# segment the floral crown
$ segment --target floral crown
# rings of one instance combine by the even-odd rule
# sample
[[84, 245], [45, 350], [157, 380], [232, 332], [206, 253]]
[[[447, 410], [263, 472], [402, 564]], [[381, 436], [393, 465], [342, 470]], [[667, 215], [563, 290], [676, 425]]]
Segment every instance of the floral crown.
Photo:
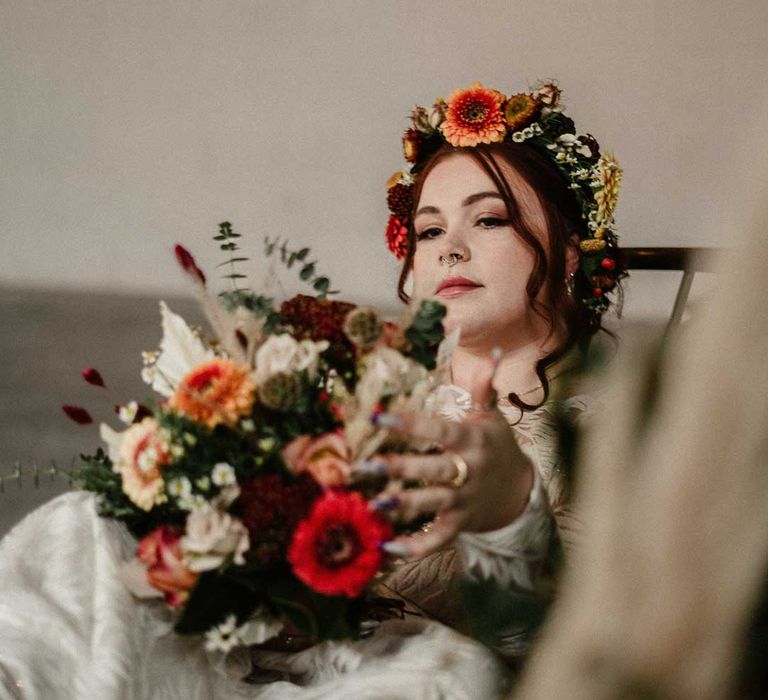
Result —
[[430, 110], [417, 106], [411, 114], [412, 125], [403, 134], [403, 149], [408, 168], [393, 175], [387, 184], [390, 215], [386, 233], [387, 246], [400, 260], [406, 255], [415, 177], [431, 157], [445, 142], [458, 149], [507, 141], [529, 145], [548, 157], [565, 179], [577, 202], [587, 225], [579, 243], [581, 268], [587, 282], [578, 280], [576, 293], [586, 307], [599, 316], [611, 305], [606, 296], [627, 273], [618, 247], [613, 216], [617, 201], [622, 172], [613, 156], [607, 153], [601, 155], [598, 142], [590, 134], [576, 135], [574, 121], [565, 115], [560, 101], [561, 91], [554, 82], [541, 82], [530, 91], [507, 96], [478, 82], [466, 89], [457, 89], [444, 99], [439, 99]]

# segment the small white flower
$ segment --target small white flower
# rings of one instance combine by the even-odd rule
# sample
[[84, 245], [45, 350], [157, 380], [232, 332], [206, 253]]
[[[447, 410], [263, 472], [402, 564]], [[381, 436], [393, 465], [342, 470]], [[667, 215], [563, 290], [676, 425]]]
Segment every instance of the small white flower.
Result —
[[227, 653], [241, 643], [238, 634], [236, 618], [234, 614], [230, 614], [223, 622], [207, 631], [205, 635], [205, 649], [210, 652], [219, 651]]
[[121, 421], [126, 424], [129, 425], [133, 423], [138, 411], [138, 403], [135, 401], [130, 401], [129, 403], [119, 408], [118, 412], [118, 416]]
[[[552, 150], [557, 150], [558, 148], [559, 147], [555, 144], [550, 143], [552, 144], [547, 144], [547, 149]], [[514, 139], [514, 134], [513, 137]]]
[[276, 442], [274, 438], [269, 437], [267, 438], [263, 438], [258, 441], [258, 448], [264, 452], [269, 452], [275, 448]]
[[211, 479], [214, 484], [218, 486], [228, 486], [236, 483], [235, 469], [232, 466], [225, 462], [221, 462], [214, 465], [211, 474]]
[[156, 374], [156, 370], [154, 366], [150, 366], [142, 369], [141, 374], [141, 378], [144, 383], [148, 384], [152, 384], [155, 378]]
[[197, 439], [195, 435], [191, 433], [187, 432], [183, 434], [183, 438], [187, 445], [192, 446], [193, 446], [197, 443]]
[[185, 452], [184, 446], [177, 444], [171, 444], [169, 449], [171, 454], [174, 458], [179, 458], [183, 456]]
[[255, 432], [255, 424], [253, 420], [249, 418], [244, 418], [246, 419], [241, 420], [240, 425], [243, 431], [248, 432]]
[[562, 162], [566, 160], [566, 156], [565, 152], [561, 151], [556, 154], [556, 160]]
[[536, 122], [531, 125], [532, 131], [533, 129], [534, 134], [539, 135], [543, 134], [543, 130], [541, 126], [538, 122]]
[[518, 143], [522, 143], [525, 139], [523, 132], [519, 131], [512, 133], [512, 138], [513, 142]]
[[531, 127], [527, 127], [523, 129], [523, 135], [525, 139], [528, 139], [533, 137], [534, 136], [534, 132], [532, 128]]
[[198, 489], [202, 491], [208, 491], [210, 488], [210, 480], [208, 476], [204, 476], [197, 479], [195, 483]]
[[188, 500], [192, 493], [192, 485], [187, 477], [180, 477], [170, 481], [167, 486], [167, 493], [171, 496], [178, 500]]
[[566, 133], [557, 137], [556, 141], [561, 144], [567, 147], [571, 147], [575, 145], [577, 141], [575, 134]]
[[136, 460], [136, 463], [140, 470], [147, 472], [153, 470], [157, 465], [159, 458], [159, 454], [157, 449], [153, 444], [140, 452]]
[[154, 351], [142, 351], [142, 361], [144, 365], [153, 365], [157, 359], [158, 353]]

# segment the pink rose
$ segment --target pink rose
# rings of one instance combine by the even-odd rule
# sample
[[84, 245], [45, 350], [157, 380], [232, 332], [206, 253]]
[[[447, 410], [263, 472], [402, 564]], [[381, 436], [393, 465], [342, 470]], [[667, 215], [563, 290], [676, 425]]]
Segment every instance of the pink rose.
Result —
[[315, 438], [305, 435], [297, 437], [283, 449], [282, 456], [287, 468], [294, 474], [305, 472], [309, 473], [318, 483], [327, 488], [344, 485], [349, 482], [351, 468], [349, 462], [350, 458], [349, 449], [343, 431], [339, 430]]
[[137, 550], [137, 558], [147, 566], [147, 580], [154, 587], [164, 593], [166, 603], [172, 607], [177, 607], [186, 602], [190, 590], [196, 582], [197, 574], [193, 572], [185, 565], [180, 543], [181, 537], [178, 529], [167, 526], [161, 526], [151, 532], [140, 541]]

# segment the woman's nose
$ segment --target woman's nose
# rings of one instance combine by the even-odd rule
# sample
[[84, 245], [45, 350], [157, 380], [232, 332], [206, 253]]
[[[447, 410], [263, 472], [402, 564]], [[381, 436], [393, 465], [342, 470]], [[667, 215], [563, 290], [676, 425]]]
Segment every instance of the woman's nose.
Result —
[[461, 227], [454, 227], [446, 230], [441, 239], [441, 243], [439, 253], [441, 259], [453, 255], [458, 255], [461, 260], [468, 260], [470, 257], [470, 249], [467, 238]]

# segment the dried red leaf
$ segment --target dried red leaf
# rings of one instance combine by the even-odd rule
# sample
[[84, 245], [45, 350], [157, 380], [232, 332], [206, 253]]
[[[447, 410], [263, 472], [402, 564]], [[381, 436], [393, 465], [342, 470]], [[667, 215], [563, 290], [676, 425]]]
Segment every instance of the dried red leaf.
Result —
[[203, 286], [206, 282], [206, 278], [202, 270], [198, 267], [194, 258], [188, 250], [179, 244], [176, 244], [175, 249], [175, 254], [178, 262], [183, 270], [199, 281]]
[[105, 383], [100, 373], [94, 368], [85, 368], [81, 373], [82, 378], [88, 383], [92, 385], [97, 386], [104, 388], [106, 387]]
[[70, 405], [62, 405], [63, 412], [73, 421], [81, 425], [89, 424], [94, 421], [88, 411], [82, 407]]

